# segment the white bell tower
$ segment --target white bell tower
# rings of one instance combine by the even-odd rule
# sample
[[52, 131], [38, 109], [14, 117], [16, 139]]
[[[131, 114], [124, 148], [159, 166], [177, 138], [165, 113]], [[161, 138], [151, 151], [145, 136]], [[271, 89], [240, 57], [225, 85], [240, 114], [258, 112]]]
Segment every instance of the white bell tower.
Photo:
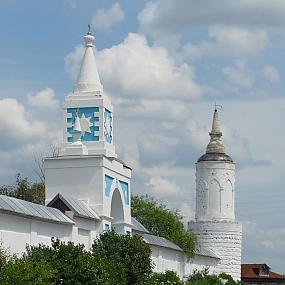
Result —
[[215, 109], [213, 117], [212, 129], [210, 133], [210, 141], [207, 147], [206, 153], [199, 158], [196, 164], [196, 206], [195, 221], [188, 224], [188, 228], [196, 233], [198, 241], [199, 248], [208, 248], [221, 258], [216, 268], [218, 274], [224, 272], [231, 275], [235, 279], [239, 280], [241, 272], [241, 240], [242, 230], [241, 225], [235, 219], [235, 165], [231, 157], [225, 153], [225, 148], [221, 140], [222, 134], [220, 129], [219, 116], [217, 109]]
[[46, 158], [44, 166], [45, 170], [45, 181], [47, 202], [51, 200], [58, 193], [71, 196], [87, 203], [90, 207], [94, 209], [101, 219], [100, 225], [98, 229], [98, 233], [113, 228], [120, 233], [124, 233], [131, 232], [130, 189], [131, 169], [125, 163], [118, 159], [115, 150], [113, 143], [113, 107], [109, 99], [103, 92], [103, 87], [100, 80], [93, 52], [93, 43], [95, 39], [89, 29], [88, 33], [84, 36], [85, 44], [85, 51], [77, 81], [73, 91], [65, 97], [63, 107], [64, 118], [63, 123], [63, 139], [58, 157]]
[[[60, 155], [85, 155], [89, 154], [100, 155], [98, 154], [106, 155], [110, 157], [117, 157], [113, 143], [113, 107], [109, 99], [106, 95], [103, 95], [103, 87], [100, 80], [93, 51], [93, 43], [95, 38], [90, 31], [84, 36], [85, 44], [85, 52], [79, 74], [74, 89], [74, 91], [66, 96], [64, 102], [64, 131], [63, 129], [64, 136], [62, 145], [60, 151]], [[78, 116], [80, 122], [81, 130], [79, 138], [82, 143], [81, 145], [77, 142], [75, 144], [75, 137], [74, 135], [79, 133], [75, 128], [75, 121]]]

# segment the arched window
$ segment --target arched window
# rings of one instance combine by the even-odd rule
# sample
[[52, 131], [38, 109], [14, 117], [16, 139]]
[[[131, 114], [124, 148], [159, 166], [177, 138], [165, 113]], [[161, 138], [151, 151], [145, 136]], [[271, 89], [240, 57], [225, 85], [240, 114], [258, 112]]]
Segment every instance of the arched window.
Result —
[[224, 214], [226, 218], [231, 218], [231, 217], [233, 213], [233, 198], [234, 200], [233, 193], [233, 186], [230, 180], [228, 179], [224, 185], [224, 190], [222, 194], [222, 197], [221, 204], [223, 216]]
[[209, 214], [213, 216], [214, 217], [219, 217], [221, 210], [221, 188], [219, 182], [215, 179], [214, 179], [210, 182], [209, 189]]
[[124, 233], [124, 217], [123, 202], [121, 196], [121, 195], [118, 189], [115, 189], [113, 193], [112, 199], [111, 202], [111, 217], [113, 218], [112, 223], [112, 228], [118, 233]]

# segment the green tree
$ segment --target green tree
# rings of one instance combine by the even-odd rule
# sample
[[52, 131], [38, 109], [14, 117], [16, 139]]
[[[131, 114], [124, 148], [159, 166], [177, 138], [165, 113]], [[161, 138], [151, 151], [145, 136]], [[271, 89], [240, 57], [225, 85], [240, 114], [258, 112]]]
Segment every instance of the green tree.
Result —
[[175, 272], [171, 271], [167, 271], [163, 273], [154, 273], [150, 276], [149, 280], [143, 285], [166, 285], [164, 284], [171, 285], [182, 285], [184, 284], [180, 279]]
[[187, 280], [186, 285], [240, 285], [244, 284], [240, 281], [235, 281], [231, 276], [224, 273], [217, 275], [212, 275], [208, 274], [208, 270], [206, 268], [206, 270], [194, 272], [194, 274]]
[[51, 285], [54, 278], [54, 274], [55, 272], [51, 266], [44, 260], [39, 260], [36, 262], [28, 261], [20, 257], [19, 259], [16, 255], [10, 256], [0, 245], [0, 285], [31, 285], [35, 284], [40, 285]]
[[91, 251], [85, 250], [83, 245], [76, 245], [71, 242], [65, 243], [53, 238], [51, 246], [42, 245], [34, 246], [28, 246], [25, 253], [20, 257], [14, 257], [8, 258], [4, 251], [0, 251], [0, 285], [33, 285], [31, 284], [43, 285], [51, 284], [58, 285], [125, 285], [141, 285], [151, 274], [151, 269], [150, 248], [139, 236], [119, 235], [112, 231], [102, 234], [99, 239], [94, 241]]
[[95, 259], [99, 260], [103, 263], [108, 264], [108, 270], [113, 279], [113, 284], [120, 285], [137, 285], [141, 284], [150, 276], [152, 267], [151, 266], [151, 251], [149, 246], [144, 242], [140, 236], [134, 235], [135, 236], [127, 235], [120, 235], [112, 231], [111, 232], [107, 232], [100, 235], [100, 239], [94, 241], [92, 248], [92, 254]]
[[50, 247], [43, 245], [27, 247], [27, 251], [22, 258], [26, 263], [37, 263], [41, 261], [49, 264], [54, 271], [54, 284], [75, 285], [111, 285], [111, 284], [107, 269], [108, 264], [104, 263], [99, 260], [94, 259], [90, 251], [86, 251], [83, 245], [76, 245], [72, 242], [64, 243], [57, 239], [52, 241], [52, 246]]
[[23, 178], [19, 172], [16, 176], [16, 181], [15, 185], [1, 186], [0, 187], [0, 194], [5, 195], [32, 202], [40, 204], [44, 204], [45, 202], [45, 188], [43, 183], [33, 183], [29, 181], [27, 177]]
[[14, 257], [9, 260], [5, 266], [0, 278], [1, 284], [4, 285], [35, 285], [33, 284], [42, 285], [48, 285], [52, 284], [55, 276], [55, 272], [51, 265], [44, 261], [40, 260], [36, 262], [29, 261], [19, 258]]
[[7, 264], [8, 256], [7, 252], [2, 248], [1, 243], [0, 246], [0, 276], [1, 276], [6, 265]]
[[181, 247], [189, 256], [192, 256], [194, 253], [196, 243], [196, 239], [195, 235], [191, 232], [186, 231], [182, 222], [182, 218], [178, 211], [172, 211], [167, 208], [165, 204], [159, 204], [156, 200], [146, 195], [144, 196], [132, 196], [132, 216], [136, 218], [140, 222], [149, 230], [151, 234], [160, 236], [165, 238], [175, 243]]

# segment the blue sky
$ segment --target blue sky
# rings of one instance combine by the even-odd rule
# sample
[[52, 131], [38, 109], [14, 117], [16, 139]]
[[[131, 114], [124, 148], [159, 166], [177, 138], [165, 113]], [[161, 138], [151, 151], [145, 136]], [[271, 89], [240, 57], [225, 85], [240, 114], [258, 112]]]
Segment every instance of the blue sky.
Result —
[[237, 198], [236, 202], [237, 216], [244, 224], [243, 262], [266, 263], [281, 274], [285, 268], [284, 175], [284, 112], [285, 4], [283, 0], [199, 1], [190, 0], [124, 1], [80, 1], [76, 0], [42, 1], [0, 1], [0, 30], [1, 34], [0, 59], [0, 129], [2, 136], [0, 143], [0, 174], [1, 184], [12, 183], [17, 172], [35, 179], [33, 155], [48, 153], [50, 144], [60, 144], [62, 117], [61, 104], [65, 95], [72, 90], [83, 52], [83, 37], [90, 22], [95, 37], [97, 65], [105, 91], [112, 100], [115, 110], [115, 142], [119, 156], [133, 167], [133, 191], [140, 194], [147, 193], [167, 203], [171, 208], [179, 208], [186, 219], [193, 219], [195, 195], [195, 161], [206, 150], [214, 103], [223, 104], [221, 119], [227, 153], [233, 157], [237, 164], [236, 182]]

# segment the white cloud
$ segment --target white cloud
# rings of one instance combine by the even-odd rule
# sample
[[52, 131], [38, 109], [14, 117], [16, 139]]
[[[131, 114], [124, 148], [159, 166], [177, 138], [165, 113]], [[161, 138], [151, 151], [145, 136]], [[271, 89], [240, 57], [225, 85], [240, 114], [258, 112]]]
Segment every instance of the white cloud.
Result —
[[0, 99], [0, 131], [4, 139], [1, 140], [0, 145], [0, 175], [2, 182], [10, 179], [18, 172], [23, 172], [24, 175], [32, 176], [33, 155], [36, 153], [45, 153], [45, 149], [50, 145], [60, 140], [60, 126], [55, 115], [51, 118], [47, 113], [44, 120], [40, 119], [37, 117], [33, 116], [32, 112], [15, 99], [10, 98]]
[[258, 30], [247, 30], [243, 28], [235, 27], [217, 26], [213, 26], [208, 28], [209, 41], [204, 41], [198, 44], [194, 44], [188, 43], [183, 48], [183, 54], [185, 58], [194, 59], [202, 57], [242, 57], [246, 56], [253, 55], [262, 50], [267, 46], [268, 40], [266, 32]]
[[209, 140], [208, 132], [207, 127], [197, 123], [195, 120], [188, 120], [185, 127], [186, 127], [186, 133], [193, 148], [201, 152], [205, 149], [207, 144], [208, 144]]
[[172, 33], [172, 34], [183, 31], [186, 31], [194, 27], [216, 26], [216, 25], [237, 27], [249, 29], [262, 29], [266, 28], [273, 29], [280, 31], [284, 30], [285, 24], [285, 2], [282, 0], [250, 0], [231, 1], [225, 0], [207, 1], [185, 0], [159, 0], [155, 2], [149, 2], [139, 16], [139, 20], [142, 30], [152, 35], [157, 36]]
[[254, 81], [254, 77], [253, 72], [250, 71], [247, 67], [245, 63], [241, 61], [237, 61], [235, 67], [225, 67], [223, 68], [223, 72], [228, 81], [233, 85], [240, 88], [251, 88], [253, 85]]
[[186, 64], [177, 65], [174, 59], [170, 56], [165, 48], [154, 46], [149, 46], [146, 38], [142, 35], [130, 33], [121, 44], [112, 47], [98, 52], [97, 61], [102, 80], [109, 93], [131, 98], [139, 97], [144, 98], [178, 98], [191, 99], [200, 97], [202, 94], [202, 88], [193, 80], [194, 74], [192, 67]]
[[40, 109], [44, 109], [57, 110], [59, 106], [59, 102], [56, 98], [55, 100], [55, 95], [54, 90], [50, 88], [46, 88], [46, 89], [40, 91], [34, 94], [29, 94], [28, 97], [28, 104], [32, 106], [36, 107]]
[[[138, 34], [130, 33], [123, 42], [110, 48], [107, 48], [100, 51], [96, 52], [96, 59], [98, 66], [100, 77], [107, 92], [114, 95], [114, 97], [139, 98], [160, 98], [193, 99], [199, 98], [202, 94], [202, 88], [194, 80], [194, 72], [192, 67], [185, 63], [178, 65], [164, 47], [150, 46], [144, 36]], [[84, 50], [82, 46], [77, 46], [74, 50], [65, 57], [65, 69], [74, 80], [78, 72]]]
[[[254, 0], [250, 1], [246, 0], [236, 1], [221, 0], [213, 1], [177, 0], [160, 0], [156, 1], [149, 1], [141, 12], [138, 17], [141, 31], [154, 39], [156, 43], [164, 45], [171, 51], [176, 47], [176, 52], [187, 39], [193, 37], [196, 43], [186, 43], [184, 49], [182, 46], [183, 54], [187, 58], [192, 60], [201, 57], [226, 57], [233, 56], [235, 57], [255, 55], [266, 47], [270, 39], [268, 39], [272, 32], [277, 33], [284, 36], [285, 20], [285, 2], [282, 0]], [[200, 36], [208, 29], [208, 38]]]
[[277, 251], [279, 255], [283, 256], [285, 253], [285, 228], [280, 227], [267, 229], [262, 228], [254, 222], [243, 222], [244, 234], [254, 247], [263, 248], [265, 256], [270, 255], [276, 255]]
[[49, 145], [59, 141], [60, 135], [59, 125], [56, 117], [46, 116], [44, 121], [33, 116], [31, 112], [27, 109], [15, 99], [6, 98], [1, 100], [0, 101], [0, 131], [4, 139], [1, 140], [0, 145], [0, 175], [2, 183], [9, 181], [18, 171], [30, 177], [33, 175], [33, 155], [36, 153], [45, 153], [45, 149]]
[[280, 81], [280, 76], [278, 71], [274, 66], [268, 65], [266, 67], [265, 65], [262, 71], [262, 74], [264, 78], [273, 83], [276, 83]]
[[75, 9], [77, 7], [78, 1], [79, 0], [64, 0], [65, 5], [69, 6], [70, 8]]
[[[116, 105], [116, 115], [120, 129], [115, 128], [115, 137], [119, 137], [119, 142], [116, 138], [117, 143], [120, 147], [121, 155], [135, 167], [151, 168], [166, 165], [173, 167], [184, 167], [193, 168], [197, 160], [204, 152], [209, 141], [209, 137], [208, 133], [211, 127], [212, 113], [209, 114], [209, 107], [203, 111], [197, 111], [197, 103], [193, 106], [192, 101], [167, 100], [159, 99], [161, 100], [150, 99], [134, 100], [123, 100], [122, 103]], [[226, 126], [231, 124], [223, 122], [223, 137], [228, 153], [233, 156], [239, 168], [251, 165], [265, 165], [267, 161], [259, 161], [254, 159], [251, 152], [250, 142], [243, 136], [239, 134], [240, 132]], [[209, 119], [201, 121], [193, 117], [197, 112], [205, 115]], [[124, 138], [123, 133], [130, 134]], [[229, 113], [227, 119], [232, 116]]]
[[1, 133], [5, 134], [5, 139], [8, 143], [10, 139], [12, 144], [16, 140], [27, 139], [35, 137], [40, 137], [44, 136], [46, 129], [45, 123], [41, 121], [33, 120], [29, 120], [24, 106], [19, 103], [16, 99], [7, 99], [9, 98], [0, 100], [0, 122], [1, 120], [0, 129]]
[[[185, 202], [181, 204], [179, 208], [179, 211], [183, 218], [183, 221], [186, 223], [190, 221], [190, 220], [194, 220], [195, 216], [195, 214], [193, 208], [189, 206], [189, 203]], [[195, 197], [192, 197], [193, 201], [194, 200], [193, 198]]]
[[64, 61], [65, 59], [65, 70], [73, 81], [75, 81], [77, 77], [79, 72], [80, 66], [84, 53], [84, 49], [83, 45], [79, 45], [75, 47], [74, 50], [66, 55]]
[[174, 181], [170, 181], [170, 180], [163, 177], [151, 177], [149, 182], [147, 185], [150, 189], [150, 191], [153, 195], [157, 197], [161, 197], [165, 198], [166, 197], [170, 198], [171, 197], [173, 198], [178, 196], [185, 195], [185, 194], [181, 188]]
[[124, 16], [125, 16], [124, 12], [121, 8], [119, 3], [115, 3], [111, 8], [106, 10], [105, 8], [98, 9], [92, 19], [92, 24], [97, 30], [101, 30], [105, 31], [110, 29], [113, 25], [120, 22], [124, 20]]
[[172, 99], [174, 100], [168, 99], [158, 99], [160, 100], [150, 98], [149, 99], [145, 99], [133, 101], [130, 100], [126, 102], [125, 101], [117, 105], [122, 116], [126, 118], [138, 120], [150, 120], [154, 121], [155, 120], [166, 123], [167, 122], [172, 122], [172, 123], [180, 121], [184, 121], [188, 119], [190, 114], [189, 113], [189, 107], [184, 103], [178, 100]]

